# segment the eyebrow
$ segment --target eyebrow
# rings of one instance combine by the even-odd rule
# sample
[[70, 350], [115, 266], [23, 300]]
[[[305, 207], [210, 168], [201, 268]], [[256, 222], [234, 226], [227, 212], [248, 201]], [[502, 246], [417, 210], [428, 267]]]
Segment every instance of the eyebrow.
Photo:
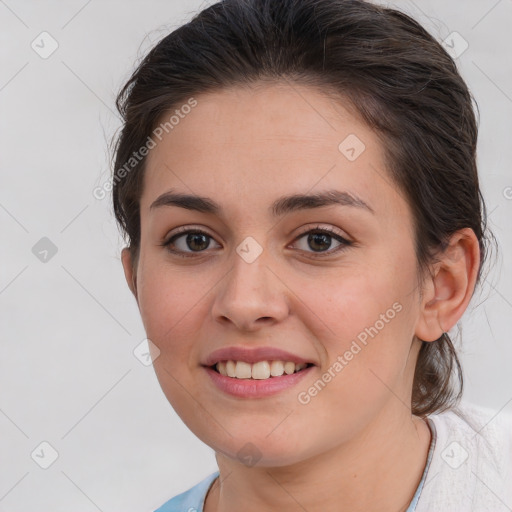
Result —
[[[269, 208], [270, 212], [273, 217], [279, 217], [292, 212], [296, 211], [312, 209], [333, 205], [349, 206], [366, 210], [374, 214], [374, 210], [365, 201], [351, 193], [345, 191], [331, 190], [312, 194], [295, 194], [278, 198]], [[176, 193], [171, 190], [160, 195], [150, 206], [150, 210], [165, 206], [175, 206], [204, 213], [218, 215], [222, 212], [222, 207], [210, 198], [196, 195]]]

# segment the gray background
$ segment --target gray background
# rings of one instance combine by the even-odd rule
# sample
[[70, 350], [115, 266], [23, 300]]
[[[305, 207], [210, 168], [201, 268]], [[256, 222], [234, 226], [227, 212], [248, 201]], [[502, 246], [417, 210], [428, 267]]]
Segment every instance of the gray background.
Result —
[[[162, 394], [152, 368], [141, 363], [132, 353], [145, 337], [134, 299], [125, 284], [119, 256], [122, 247], [108, 199], [94, 199], [92, 190], [109, 179], [108, 143], [119, 124], [112, 100], [136, 63], [158, 39], [187, 20], [205, 2], [158, 0], [122, 2], [117, 0], [33, 1], [0, 0], [0, 180], [0, 511], [150, 511], [216, 469], [213, 451], [194, 437], [180, 421]], [[470, 45], [456, 60], [478, 103], [481, 114], [479, 156], [482, 187], [490, 211], [490, 225], [500, 242], [501, 251], [494, 268], [458, 326], [463, 335], [462, 359], [466, 374], [466, 400], [497, 410], [512, 410], [510, 320], [512, 313], [512, 275], [510, 267], [512, 240], [510, 221], [512, 210], [512, 102], [511, 49], [512, 0], [418, 1], [390, 2], [420, 20], [440, 41], [450, 36], [456, 52]], [[45, 60], [30, 45], [40, 44], [42, 31], [47, 31], [58, 44], [57, 50]], [[33, 252], [33, 247], [45, 250], [45, 236], [58, 250], [43, 263]], [[44, 440], [58, 452], [58, 458], [47, 470], [40, 467], [52, 455]]]

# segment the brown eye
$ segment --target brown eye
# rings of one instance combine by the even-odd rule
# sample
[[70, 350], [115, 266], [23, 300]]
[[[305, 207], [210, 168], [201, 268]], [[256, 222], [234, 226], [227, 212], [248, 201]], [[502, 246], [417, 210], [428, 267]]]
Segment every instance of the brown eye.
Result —
[[200, 230], [187, 230], [174, 235], [168, 240], [161, 245], [166, 247], [171, 253], [185, 257], [192, 256], [196, 253], [200, 253], [208, 249], [213, 238], [205, 232]]
[[[321, 228], [314, 229], [310, 229], [295, 239], [298, 240], [305, 239], [305, 242], [300, 249], [306, 252], [310, 252], [315, 257], [317, 256], [330, 255], [341, 251], [353, 244], [331, 229]], [[333, 238], [339, 245], [333, 250], [329, 250], [332, 244]]]

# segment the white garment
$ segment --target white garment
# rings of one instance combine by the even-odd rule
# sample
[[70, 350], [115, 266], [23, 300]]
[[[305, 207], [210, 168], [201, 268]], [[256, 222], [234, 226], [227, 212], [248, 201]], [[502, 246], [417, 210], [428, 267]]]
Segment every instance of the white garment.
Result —
[[436, 429], [436, 445], [415, 512], [512, 512], [512, 415], [504, 410], [500, 412], [463, 403], [458, 407], [446, 412], [429, 416]]
[[[422, 479], [406, 512], [512, 512], [512, 414], [490, 410], [467, 404], [462, 404], [455, 409], [435, 415], [428, 416], [432, 437], [429, 453], [431, 457], [427, 462]], [[220, 475], [218, 471], [209, 475], [193, 487], [163, 504], [156, 512], [202, 512], [206, 494], [214, 481]]]

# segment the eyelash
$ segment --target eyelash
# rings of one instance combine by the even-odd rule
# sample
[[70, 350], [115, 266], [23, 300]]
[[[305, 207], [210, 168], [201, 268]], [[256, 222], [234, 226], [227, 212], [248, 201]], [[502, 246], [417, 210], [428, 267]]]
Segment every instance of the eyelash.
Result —
[[[329, 256], [340, 252], [355, 244], [338, 234], [332, 229], [318, 226], [315, 228], [307, 228], [295, 238], [294, 243], [305, 235], [310, 233], [325, 234], [329, 235], [341, 244], [338, 248], [318, 253], [310, 252], [310, 256], [314, 258], [320, 258]], [[213, 240], [213, 237], [203, 230], [184, 227], [179, 229], [178, 232], [174, 233], [168, 240], [158, 244], [159, 246], [166, 247], [168, 251], [177, 256], [185, 258], [194, 257], [205, 251], [192, 252], [190, 253], [184, 253], [170, 248], [171, 244], [177, 240], [180, 237], [186, 234], [199, 234], [204, 235]]]

